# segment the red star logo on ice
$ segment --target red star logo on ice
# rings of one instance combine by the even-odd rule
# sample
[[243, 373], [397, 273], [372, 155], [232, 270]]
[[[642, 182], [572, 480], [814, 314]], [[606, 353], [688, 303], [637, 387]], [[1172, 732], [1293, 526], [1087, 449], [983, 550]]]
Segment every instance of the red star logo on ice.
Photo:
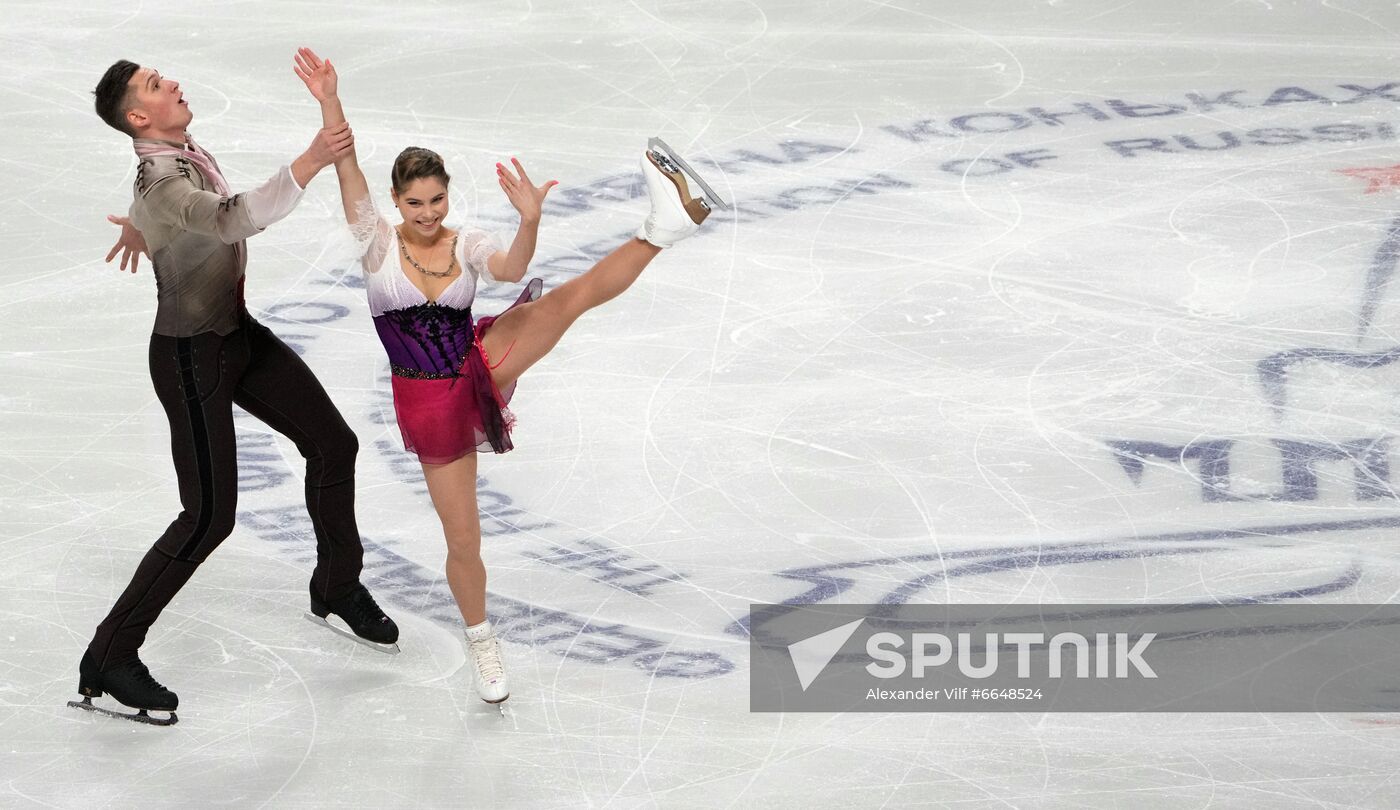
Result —
[[1370, 194], [1379, 191], [1383, 188], [1395, 186], [1400, 186], [1400, 165], [1378, 168], [1357, 168], [1337, 170], [1339, 173], [1365, 180], [1368, 184], [1365, 193]]

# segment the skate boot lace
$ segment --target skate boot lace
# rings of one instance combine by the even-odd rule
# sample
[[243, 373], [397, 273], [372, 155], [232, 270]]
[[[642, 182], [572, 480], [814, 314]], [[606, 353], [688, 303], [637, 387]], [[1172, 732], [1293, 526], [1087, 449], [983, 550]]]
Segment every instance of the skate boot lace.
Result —
[[132, 667], [132, 671], [134, 678], [140, 686], [150, 688], [154, 690], [165, 691], [165, 687], [161, 684], [152, 676], [148, 667], [142, 662], [138, 660]]
[[505, 675], [497, 639], [492, 636], [487, 638], [469, 642], [469, 647], [479, 675], [484, 683], [490, 683]]
[[381, 620], [385, 616], [367, 589], [362, 588], [353, 594], [350, 601], [352, 609], [355, 614], [356, 624], [361, 625], [372, 624]]

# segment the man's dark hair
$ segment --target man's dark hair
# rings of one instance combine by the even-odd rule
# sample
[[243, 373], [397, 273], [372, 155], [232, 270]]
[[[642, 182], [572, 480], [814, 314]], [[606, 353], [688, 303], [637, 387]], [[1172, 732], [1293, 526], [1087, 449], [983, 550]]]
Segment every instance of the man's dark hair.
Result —
[[129, 136], [136, 137], [126, 117], [129, 107], [127, 101], [130, 79], [141, 68], [138, 64], [125, 60], [119, 60], [107, 69], [94, 91], [96, 112], [107, 124]]

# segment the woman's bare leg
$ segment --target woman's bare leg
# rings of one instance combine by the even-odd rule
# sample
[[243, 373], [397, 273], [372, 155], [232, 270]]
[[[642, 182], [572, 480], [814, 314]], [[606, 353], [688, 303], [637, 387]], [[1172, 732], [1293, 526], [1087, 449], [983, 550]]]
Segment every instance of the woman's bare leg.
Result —
[[573, 278], [534, 301], [519, 306], [497, 318], [483, 338], [483, 347], [495, 367], [491, 373], [497, 385], [503, 387], [514, 381], [526, 370], [548, 353], [577, 318], [585, 312], [616, 297], [630, 287], [661, 249], [639, 239], [632, 239], [620, 246], [582, 275]]
[[422, 465], [430, 496], [442, 524], [447, 546], [446, 579], [467, 626], [477, 625], [487, 619], [485, 603], [487, 575], [480, 553], [481, 535], [477, 496], [477, 455], [469, 453], [462, 458], [445, 465]]
[[[493, 363], [499, 363], [492, 373], [498, 386], [506, 386], [553, 348], [566, 330], [584, 312], [618, 296], [631, 285], [661, 249], [635, 238], [619, 247], [584, 274], [569, 280], [536, 301], [518, 306], [496, 320], [483, 338], [484, 346]], [[476, 488], [477, 454], [471, 453], [447, 465], [422, 465], [429, 493], [442, 524], [448, 548], [446, 574], [449, 585], [467, 625], [475, 625], [487, 619], [485, 607], [486, 572], [480, 555], [481, 535]]]

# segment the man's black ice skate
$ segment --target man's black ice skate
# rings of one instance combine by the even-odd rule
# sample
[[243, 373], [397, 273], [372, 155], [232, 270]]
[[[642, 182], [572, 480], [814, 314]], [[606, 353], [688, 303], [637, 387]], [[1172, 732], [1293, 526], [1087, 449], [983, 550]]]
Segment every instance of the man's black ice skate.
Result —
[[[394, 621], [384, 614], [366, 588], [357, 582], [355, 589], [344, 597], [327, 601], [318, 597], [313, 587], [310, 595], [311, 611], [305, 615], [307, 619], [377, 651], [392, 655], [401, 652], [397, 644], [398, 629]], [[348, 631], [326, 620], [331, 613], [337, 616], [347, 625]]]
[[[146, 666], [137, 658], [116, 665], [105, 671], [100, 671], [90, 652], [86, 650], [80, 662], [80, 679], [79, 692], [84, 696], [82, 701], [69, 701], [68, 706], [114, 717], [160, 726], [174, 725], [178, 720], [175, 710], [179, 704], [177, 695], [156, 681]], [[102, 697], [106, 693], [122, 704], [139, 711], [135, 714], [120, 712], [96, 706], [91, 702], [94, 697]], [[168, 718], [152, 717], [147, 711], [169, 712]]]

